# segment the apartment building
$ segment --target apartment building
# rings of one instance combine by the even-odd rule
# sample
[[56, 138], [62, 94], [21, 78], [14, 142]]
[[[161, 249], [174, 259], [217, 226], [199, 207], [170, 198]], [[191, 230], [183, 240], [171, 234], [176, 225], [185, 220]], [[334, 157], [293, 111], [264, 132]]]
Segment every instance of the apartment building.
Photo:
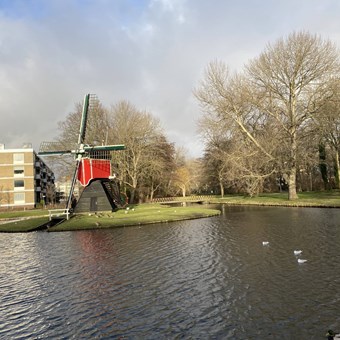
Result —
[[39, 156], [34, 151], [31, 144], [27, 144], [18, 149], [6, 149], [4, 144], [0, 144], [0, 208], [19, 207], [33, 208], [38, 203], [52, 200], [54, 189], [54, 174]]

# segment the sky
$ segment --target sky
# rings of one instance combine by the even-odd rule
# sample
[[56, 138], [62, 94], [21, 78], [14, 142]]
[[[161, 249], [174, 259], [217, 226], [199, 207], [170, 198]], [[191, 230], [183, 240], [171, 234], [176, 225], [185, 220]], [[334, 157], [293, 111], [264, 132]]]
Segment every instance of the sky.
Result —
[[203, 114], [193, 93], [194, 88], [198, 86], [209, 63], [216, 60], [224, 61], [231, 70], [241, 70], [250, 59], [255, 58], [271, 43], [296, 31], [307, 31], [332, 41], [340, 47], [340, 0], [132, 0], [0, 0], [0, 142], [8, 148], [19, 148], [24, 143], [32, 143], [36, 151], [42, 141], [52, 141], [59, 133], [58, 126], [83, 98], [86, 93], [96, 94], [104, 106], [109, 107], [122, 100], [127, 100], [139, 110], [146, 110], [159, 119], [169, 141], [187, 150], [190, 157], [199, 157], [203, 155], [204, 145], [197, 132], [197, 122]]

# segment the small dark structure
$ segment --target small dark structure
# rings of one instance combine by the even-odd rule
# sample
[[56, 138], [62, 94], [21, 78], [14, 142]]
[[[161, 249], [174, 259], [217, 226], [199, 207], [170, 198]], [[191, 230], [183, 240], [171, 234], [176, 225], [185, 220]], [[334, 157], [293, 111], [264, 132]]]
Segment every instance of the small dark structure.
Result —
[[91, 180], [89, 184], [84, 189], [75, 207], [74, 213], [86, 212], [109, 211], [114, 211], [115, 209], [123, 207], [127, 202], [122, 198], [120, 193], [119, 186], [116, 182], [106, 178], [96, 179]]
[[59, 224], [60, 224], [66, 220], [66, 218], [54, 217], [54, 218], [47, 222], [41, 225], [36, 227], [29, 230], [30, 232], [37, 231], [46, 230]]

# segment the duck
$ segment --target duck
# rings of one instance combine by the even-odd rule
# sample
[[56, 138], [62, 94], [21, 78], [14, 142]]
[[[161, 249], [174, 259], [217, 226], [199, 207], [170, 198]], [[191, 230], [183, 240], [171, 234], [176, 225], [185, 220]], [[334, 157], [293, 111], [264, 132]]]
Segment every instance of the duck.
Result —
[[262, 242], [263, 246], [269, 245], [269, 242], [268, 241], [264, 241]]
[[297, 259], [298, 263], [301, 263], [299, 264], [304, 263], [308, 261], [305, 259], [298, 259], [298, 261]]
[[302, 250], [294, 250], [294, 255], [296, 255], [296, 256], [301, 254], [302, 252]]
[[340, 334], [338, 332], [337, 334], [333, 331], [332, 330], [328, 330], [327, 334], [326, 335], [328, 339], [338, 339], [340, 338]]

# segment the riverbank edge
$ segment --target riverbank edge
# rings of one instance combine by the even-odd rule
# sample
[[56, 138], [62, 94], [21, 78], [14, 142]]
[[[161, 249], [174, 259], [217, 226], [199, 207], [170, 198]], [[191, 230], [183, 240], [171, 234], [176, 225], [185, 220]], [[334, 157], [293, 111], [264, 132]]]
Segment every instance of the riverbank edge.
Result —
[[[204, 218], [216, 216], [221, 214], [220, 210], [214, 209], [207, 206], [203, 207], [179, 207], [175, 208], [158, 204], [147, 204], [131, 209], [122, 209], [115, 212], [103, 212], [84, 214], [76, 214], [69, 220], [47, 229], [48, 232], [71, 231], [82, 230], [105, 229], [161, 223], [177, 222], [182, 220], [186, 220]], [[39, 218], [22, 218], [13, 220], [9, 219], [0, 225], [0, 232], [10, 233], [25, 232], [30, 232], [36, 230], [49, 221], [48, 216], [39, 216]], [[39, 224], [32, 225], [33, 221], [39, 221]], [[5, 221], [0, 219], [0, 222]]]
[[[289, 201], [283, 193], [269, 194], [263, 194], [252, 198], [239, 195], [230, 195], [222, 197], [204, 197], [200, 196], [199, 203], [203, 203], [204, 207], [198, 208], [205, 212], [208, 206], [215, 204], [220, 204], [232, 206], [253, 206], [274, 207], [307, 208], [331, 208], [340, 209], [340, 190], [335, 190], [327, 192], [309, 192], [301, 193], [299, 200]], [[26, 232], [36, 230], [39, 225], [33, 227], [28, 224], [33, 218], [39, 221], [45, 217], [44, 223], [48, 223], [48, 216], [41, 214], [45, 213], [40, 210], [36, 212], [36, 216], [23, 217], [21, 211], [17, 212], [20, 217], [2, 218], [0, 213], [0, 232]], [[213, 215], [207, 215], [204, 213], [199, 216], [182, 216], [179, 218], [175, 217], [163, 219], [155, 219], [147, 221], [137, 222], [128, 222], [117, 225], [109, 225], [99, 228], [95, 224], [88, 228], [78, 229], [67, 229], [70, 230], [81, 230], [111, 228], [130, 226], [135, 226], [158, 223], [168, 223], [173, 221], [177, 221], [208, 217], [218, 215], [218, 212]], [[161, 203], [147, 203], [135, 206], [144, 207], [168, 207], [166, 200]], [[53, 227], [48, 231], [65, 231], [60, 227], [67, 225], [68, 220], [57, 227]], [[22, 221], [26, 221], [26, 226], [21, 228]], [[182, 201], [183, 205], [185, 202], [190, 203], [190, 199]], [[187, 209], [190, 207], [181, 207], [181, 209]], [[182, 198], [176, 202], [180, 204]], [[208, 208], [210, 210], [213, 208]]]
[[[46, 231], [50, 232], [76, 231], [85, 230], [98, 230], [118, 228], [131, 227], [140, 227], [160, 223], [165, 223], [163, 224], [174, 222], [178, 222], [188, 220], [192, 220], [211, 217], [217, 216], [221, 214], [221, 211], [213, 209], [209, 209], [210, 213], [208, 214], [202, 214], [198, 216], [190, 216], [178, 218], [153, 220], [140, 222], [122, 223], [114, 225], [105, 223], [101, 224], [97, 221], [89, 226], [75, 227], [69, 227], [64, 223], [54, 228], [51, 228]], [[82, 222], [86, 221], [86, 217], [82, 219]], [[94, 224], [97, 222], [99, 225]]]
[[318, 208], [340, 208], [340, 190], [334, 190], [336, 189], [328, 191], [304, 192], [299, 192], [299, 198], [295, 200], [289, 200], [286, 193], [263, 193], [253, 197], [238, 195], [226, 195], [223, 197], [210, 197], [206, 201], [212, 204], [240, 205], [245, 206], [261, 206], [286, 207], [307, 208], [311, 207]]
[[337, 204], [326, 204], [304, 203], [265, 203], [253, 202], [255, 203], [249, 202], [240, 203], [238, 202], [227, 202], [220, 200], [216, 200], [211, 201], [207, 201], [207, 204], [223, 204], [231, 206], [260, 206], [277, 207], [281, 207], [302, 208], [329, 208], [340, 209], [340, 202], [337, 206]]

